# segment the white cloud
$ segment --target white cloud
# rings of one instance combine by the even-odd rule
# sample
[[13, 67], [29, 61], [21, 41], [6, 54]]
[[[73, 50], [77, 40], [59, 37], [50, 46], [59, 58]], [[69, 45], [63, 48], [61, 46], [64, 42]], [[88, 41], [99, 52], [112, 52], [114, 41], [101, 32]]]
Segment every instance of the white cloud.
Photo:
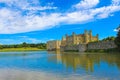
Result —
[[72, 7], [74, 7], [78, 9], [88, 9], [96, 6], [99, 2], [99, 0], [83, 0], [81, 1], [77, 4]]
[[51, 9], [55, 9], [58, 7], [52, 7], [52, 5], [49, 5], [50, 3], [49, 4], [45, 6], [41, 6], [41, 4], [39, 0], [0, 0], [0, 2], [6, 3], [8, 6], [13, 8], [13, 6], [16, 8], [24, 10], [44, 10]]
[[6, 44], [20, 44], [24, 42], [31, 43], [37, 43], [46, 42], [44, 40], [40, 40], [35, 38], [31, 38], [27, 36], [17, 36], [19, 37], [12, 38], [8, 38], [0, 39], [0, 44], [3, 44], [1, 43]]
[[120, 31], [120, 24], [119, 27], [113, 30], [113, 31], [117, 32]]
[[[40, 30], [48, 29], [53, 27], [62, 23], [67, 24], [82, 23], [98, 19], [101, 19], [106, 18], [110, 16], [114, 13], [118, 11], [120, 11], [120, 1], [118, 0], [112, 0], [110, 5], [108, 6], [107, 6], [96, 8], [95, 7], [99, 2], [99, 0], [85, 0], [80, 2], [80, 3], [76, 4], [74, 8], [78, 10], [76, 10], [71, 12], [60, 13], [56, 12], [52, 13], [42, 12], [37, 12], [37, 10], [42, 10], [56, 8], [56, 7], [47, 6], [41, 7], [40, 4], [38, 8], [38, 6], [31, 6], [29, 2], [26, 2], [27, 5], [25, 7], [24, 4], [17, 2], [17, 0], [12, 0], [14, 2], [15, 1], [16, 3], [14, 4], [19, 4], [21, 8], [21, 9], [25, 10], [29, 10], [29, 12], [27, 12], [27, 15], [23, 15], [22, 16], [23, 12], [22, 10], [18, 10], [10, 9], [6, 7], [7, 8], [1, 8], [0, 11], [0, 33], [3, 34], [9, 34], [20, 33], [33, 31]], [[8, 1], [5, 3], [9, 3], [11, 0], [1, 0], [4, 1]], [[84, 7], [84, 9], [77, 9], [80, 7]], [[39, 4], [37, 2], [37, 0], [34, 0], [36, 1], [35, 4]], [[40, 15], [36, 14], [36, 12], [40, 14], [42, 15]], [[12, 1], [11, 4], [13, 4]], [[33, 1], [32, 4], [34, 4]], [[29, 0], [25, 0], [27, 1]], [[79, 6], [77, 5], [79, 4]]]
[[115, 29], [113, 31], [117, 32], [119, 30]]
[[120, 0], [112, 0], [112, 4], [115, 5], [120, 5]]
[[104, 18], [108, 18], [107, 17], [112, 15], [112, 13], [113, 13], [120, 10], [120, 6], [113, 5], [115, 6], [112, 5], [110, 6], [102, 7], [100, 8], [92, 9], [91, 12], [93, 15], [96, 15], [96, 18], [100, 19]]
[[18, 36], [18, 37], [21, 42], [25, 41], [24, 42], [34, 43], [38, 43], [42, 42], [42, 41], [35, 38], [33, 38], [26, 36]]
[[28, 10], [42, 10], [53, 9], [57, 9], [57, 7], [46, 6], [44, 7], [38, 6], [40, 7], [25, 7], [21, 9]]
[[18, 36], [18, 38], [28, 38], [28, 36]]

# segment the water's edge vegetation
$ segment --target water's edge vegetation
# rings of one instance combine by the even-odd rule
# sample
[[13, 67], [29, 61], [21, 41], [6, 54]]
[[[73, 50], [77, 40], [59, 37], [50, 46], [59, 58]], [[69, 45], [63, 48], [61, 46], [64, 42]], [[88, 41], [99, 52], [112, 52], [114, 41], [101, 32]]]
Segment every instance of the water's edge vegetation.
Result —
[[29, 48], [31, 47], [27, 48], [10, 48], [0, 49], [0, 52], [6, 52], [13, 51], [11, 52], [16, 51], [42, 51], [47, 49], [45, 49], [33, 48]]
[[33, 51], [46, 50], [46, 44], [44, 43], [39, 43], [35, 44], [31, 43], [31, 44], [24, 42], [22, 44], [18, 44], [4, 45], [0, 45], [0, 52], [4, 52], [15, 51]]

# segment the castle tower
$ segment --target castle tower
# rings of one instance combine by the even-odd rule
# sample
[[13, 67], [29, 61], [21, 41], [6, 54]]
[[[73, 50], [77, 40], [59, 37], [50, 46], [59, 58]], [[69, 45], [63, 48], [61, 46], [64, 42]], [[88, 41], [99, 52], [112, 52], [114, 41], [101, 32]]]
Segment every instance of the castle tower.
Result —
[[66, 39], [63, 35], [62, 40], [62, 41], [66, 40]]
[[70, 44], [68, 42], [68, 34], [65, 35], [66, 39], [66, 45]]
[[72, 33], [73, 39], [73, 44], [76, 44], [76, 36], [75, 32]]
[[68, 34], [66, 34], [66, 37], [68, 37]]
[[99, 34], [97, 34], [96, 37], [97, 37], [97, 41], [99, 41]]
[[86, 29], [84, 32], [84, 42], [87, 43], [88, 43], [88, 31]]
[[89, 39], [90, 37], [89, 41], [92, 41], [92, 30], [90, 30], [89, 33]]
[[74, 37], [75, 33], [75, 32], [73, 32], [72, 34]]

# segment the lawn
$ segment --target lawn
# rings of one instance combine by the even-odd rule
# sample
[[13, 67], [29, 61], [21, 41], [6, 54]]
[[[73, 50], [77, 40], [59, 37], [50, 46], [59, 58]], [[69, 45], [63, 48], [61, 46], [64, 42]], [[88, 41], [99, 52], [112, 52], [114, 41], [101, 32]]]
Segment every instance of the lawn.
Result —
[[45, 49], [33, 48], [3, 48], [5, 49], [0, 49], [0, 52], [4, 52], [15, 51], [36, 51], [43, 50], [47, 50]]

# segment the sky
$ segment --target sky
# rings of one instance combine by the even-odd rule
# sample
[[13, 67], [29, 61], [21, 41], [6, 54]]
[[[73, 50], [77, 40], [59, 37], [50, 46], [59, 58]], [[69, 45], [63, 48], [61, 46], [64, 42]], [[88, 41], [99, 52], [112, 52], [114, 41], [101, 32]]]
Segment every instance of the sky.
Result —
[[93, 34], [94, 35], [99, 34], [99, 39], [102, 39], [109, 36], [116, 36], [117, 32], [114, 30], [119, 26], [120, 22], [120, 0], [0, 0], [0, 44], [17, 44], [25, 42], [30, 43], [37, 43], [46, 42], [50, 40], [61, 40], [62, 36], [65, 36], [65, 34], [71, 35], [73, 31], [74, 32], [77, 34], [81, 34], [84, 33], [84, 30], [92, 30]]

